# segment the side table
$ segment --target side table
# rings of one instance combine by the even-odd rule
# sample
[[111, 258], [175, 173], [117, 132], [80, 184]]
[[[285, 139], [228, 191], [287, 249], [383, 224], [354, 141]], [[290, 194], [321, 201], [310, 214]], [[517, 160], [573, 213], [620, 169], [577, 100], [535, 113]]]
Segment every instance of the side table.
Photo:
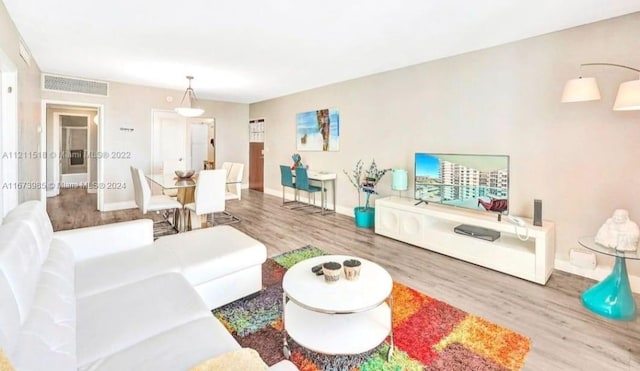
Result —
[[594, 237], [583, 237], [578, 240], [580, 245], [594, 252], [616, 257], [615, 264], [611, 273], [604, 279], [587, 290], [581, 295], [581, 299], [584, 306], [591, 311], [604, 317], [615, 320], [628, 321], [633, 321], [636, 317], [636, 306], [630, 286], [626, 264], [626, 259], [640, 260], [640, 254], [636, 251], [619, 251], [613, 248], [609, 248], [596, 243]]
[[393, 281], [388, 272], [378, 264], [358, 257], [362, 264], [359, 280], [348, 281], [342, 273], [338, 282], [326, 283], [324, 277], [313, 274], [311, 268], [322, 263], [333, 261], [341, 263], [345, 260], [356, 258], [351, 256], [335, 255], [325, 255], [304, 260], [291, 267], [285, 274], [282, 281], [283, 293], [283, 353], [287, 359], [291, 355], [287, 339], [287, 335], [307, 349], [320, 353], [335, 355], [358, 354], [372, 349], [381, 344], [388, 336], [390, 344], [386, 359], [391, 360], [394, 348], [393, 331], [393, 298], [392, 293]]

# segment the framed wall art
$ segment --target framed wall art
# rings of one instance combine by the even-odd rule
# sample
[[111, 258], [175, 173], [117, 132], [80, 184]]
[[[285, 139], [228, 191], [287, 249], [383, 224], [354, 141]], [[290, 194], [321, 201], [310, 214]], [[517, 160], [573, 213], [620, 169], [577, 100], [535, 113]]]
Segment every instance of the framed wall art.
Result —
[[296, 138], [298, 151], [339, 151], [340, 122], [339, 110], [332, 108], [300, 113], [296, 114]]

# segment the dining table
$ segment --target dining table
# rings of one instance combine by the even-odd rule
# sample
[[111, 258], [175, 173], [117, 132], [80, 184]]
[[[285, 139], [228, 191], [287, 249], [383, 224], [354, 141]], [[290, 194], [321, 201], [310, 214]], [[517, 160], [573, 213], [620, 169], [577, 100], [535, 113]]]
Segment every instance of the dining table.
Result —
[[[335, 189], [336, 187], [335, 183], [337, 178], [337, 174], [332, 172], [327, 171], [311, 170], [307, 171], [309, 181], [313, 181], [319, 183], [322, 190], [322, 194], [323, 202], [321, 202], [321, 215], [325, 215], [326, 211], [334, 213], [336, 212], [336, 193]], [[326, 183], [331, 183], [332, 205], [332, 209], [327, 209], [325, 202], [327, 199], [326, 191], [327, 193]], [[292, 176], [295, 180], [295, 171], [292, 170]]]
[[189, 203], [194, 202], [194, 191], [197, 179], [197, 173], [190, 177], [186, 178], [182, 178], [178, 177], [174, 174], [154, 173], [150, 174], [145, 174], [146, 178], [160, 187], [164, 190], [175, 189], [179, 192], [177, 198], [180, 203], [184, 205]]

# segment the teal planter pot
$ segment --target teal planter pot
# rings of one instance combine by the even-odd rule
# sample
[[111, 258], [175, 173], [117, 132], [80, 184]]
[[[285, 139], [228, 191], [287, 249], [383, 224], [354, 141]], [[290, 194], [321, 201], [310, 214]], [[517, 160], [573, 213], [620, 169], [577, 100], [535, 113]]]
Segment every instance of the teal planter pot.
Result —
[[610, 319], [624, 321], [633, 321], [636, 317], [636, 307], [629, 282], [625, 258], [621, 257], [616, 257], [616, 261], [613, 269], [610, 275], [600, 282], [587, 290], [583, 293], [581, 298], [584, 306], [591, 311], [597, 314]]
[[375, 209], [371, 207], [365, 209], [364, 207], [354, 207], [354, 214], [356, 226], [360, 228], [373, 228], [375, 220]]

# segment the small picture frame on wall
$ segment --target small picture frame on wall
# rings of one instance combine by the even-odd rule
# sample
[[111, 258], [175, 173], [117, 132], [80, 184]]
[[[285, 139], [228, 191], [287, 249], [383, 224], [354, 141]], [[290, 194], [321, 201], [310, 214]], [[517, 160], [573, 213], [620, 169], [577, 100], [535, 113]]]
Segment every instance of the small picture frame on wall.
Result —
[[319, 110], [300, 113], [296, 114], [296, 138], [298, 151], [339, 151], [340, 122], [339, 111], [333, 108]]

